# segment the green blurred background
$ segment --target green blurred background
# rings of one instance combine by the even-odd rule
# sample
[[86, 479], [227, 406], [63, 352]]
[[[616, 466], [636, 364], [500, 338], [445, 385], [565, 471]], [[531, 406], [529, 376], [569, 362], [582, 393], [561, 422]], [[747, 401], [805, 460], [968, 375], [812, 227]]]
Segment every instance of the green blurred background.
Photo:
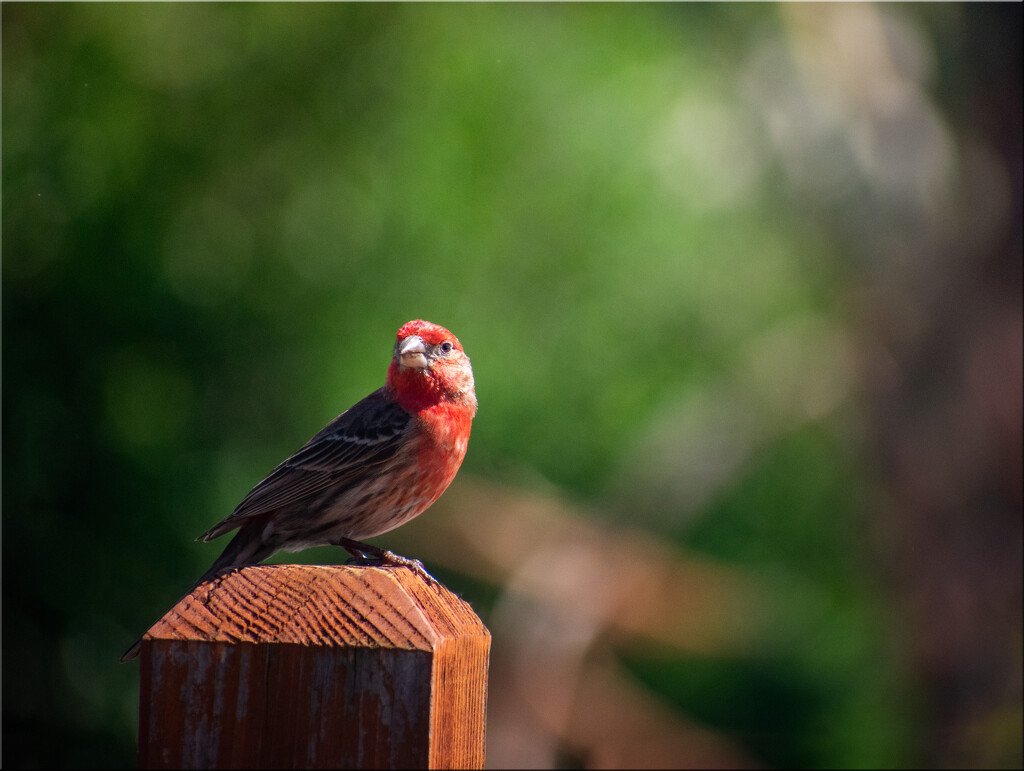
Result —
[[[447, 585], [470, 600], [494, 632], [490, 764], [592, 768], [624, 757], [639, 765], [758, 765], [786, 767], [1021, 766], [1021, 5], [519, 4], [3, 4], [3, 762], [8, 767], [125, 767], [134, 764], [139, 669], [117, 657], [220, 552], [193, 539], [226, 514], [264, 474], [336, 414], [381, 384], [396, 328], [417, 316], [449, 326], [472, 357], [481, 407], [460, 478], [427, 516], [378, 542], [424, 558]], [[503, 662], [542, 617], [515, 598], [514, 573], [538, 585], [568, 569], [556, 549], [503, 573], [463, 569], [470, 559], [430, 551], [470, 489], [482, 523], [513, 519], [513, 500], [541, 501], [596, 532], [607, 576], [619, 570], [621, 528], [667, 548], [671, 565], [704, 564], [746, 586], [755, 621], [698, 649], [594, 628], [578, 657], [617, 675], [664, 723], [656, 738], [596, 738], [535, 715], [502, 685]], [[684, 612], [700, 630], [728, 612], [711, 601]], [[297, 556], [316, 563], [343, 559], [329, 548]], [[603, 692], [567, 711], [587, 719]]]

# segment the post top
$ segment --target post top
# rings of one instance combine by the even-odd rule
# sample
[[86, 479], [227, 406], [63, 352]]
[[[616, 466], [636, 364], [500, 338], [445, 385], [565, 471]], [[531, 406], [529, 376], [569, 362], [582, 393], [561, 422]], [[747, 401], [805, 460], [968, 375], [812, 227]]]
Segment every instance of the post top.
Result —
[[467, 603], [436, 582], [432, 583], [407, 567], [379, 566], [256, 565], [235, 569], [200, 584], [168, 611], [144, 636], [144, 640], [192, 640], [214, 642], [285, 643], [334, 647], [386, 648], [431, 651], [447, 639], [457, 636], [490, 636], [486, 628]]

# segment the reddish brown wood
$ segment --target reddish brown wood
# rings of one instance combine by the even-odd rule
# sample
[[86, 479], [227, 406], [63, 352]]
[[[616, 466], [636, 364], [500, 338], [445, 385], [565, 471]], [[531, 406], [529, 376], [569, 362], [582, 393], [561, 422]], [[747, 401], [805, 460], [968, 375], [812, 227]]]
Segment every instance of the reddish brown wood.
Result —
[[470, 606], [443, 587], [404, 567], [248, 566], [202, 584], [178, 603], [144, 635], [141, 650], [139, 764], [140, 768], [483, 768], [489, 634]]

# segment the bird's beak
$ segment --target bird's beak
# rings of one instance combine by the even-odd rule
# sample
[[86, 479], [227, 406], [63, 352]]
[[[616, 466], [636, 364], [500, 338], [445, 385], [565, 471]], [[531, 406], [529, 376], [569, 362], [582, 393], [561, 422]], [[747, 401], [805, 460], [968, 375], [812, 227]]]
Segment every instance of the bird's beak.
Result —
[[426, 346], [422, 338], [416, 335], [411, 335], [398, 342], [395, 355], [401, 366], [408, 368], [425, 369], [428, 364], [426, 354]]

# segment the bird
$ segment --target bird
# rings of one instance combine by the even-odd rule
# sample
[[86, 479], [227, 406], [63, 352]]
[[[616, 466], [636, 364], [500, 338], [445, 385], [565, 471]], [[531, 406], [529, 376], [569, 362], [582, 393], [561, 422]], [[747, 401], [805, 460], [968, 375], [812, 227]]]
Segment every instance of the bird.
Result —
[[[408, 566], [433, 581], [420, 562], [362, 542], [394, 529], [424, 512], [440, 497], [456, 476], [467, 451], [472, 422], [478, 407], [471, 363], [459, 340], [447, 328], [418, 318], [402, 325], [398, 330], [384, 385], [339, 415], [259, 482], [229, 515], [198, 538], [205, 543], [237, 529], [227, 547], [189, 591], [232, 568], [261, 562], [279, 551], [297, 551], [321, 545], [340, 545], [359, 562]], [[141, 646], [141, 637], [121, 657], [122, 662], [136, 658]]]

